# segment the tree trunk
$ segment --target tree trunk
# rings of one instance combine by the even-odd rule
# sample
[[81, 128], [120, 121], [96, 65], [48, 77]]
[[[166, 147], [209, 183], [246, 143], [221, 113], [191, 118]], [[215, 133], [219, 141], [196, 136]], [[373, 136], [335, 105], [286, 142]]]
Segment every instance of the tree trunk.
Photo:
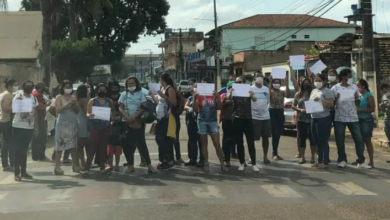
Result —
[[45, 0], [41, 0], [41, 9], [43, 18], [42, 33], [42, 62], [44, 70], [44, 82], [48, 88], [50, 86], [51, 68], [51, 52], [52, 30], [52, 24], [51, 19], [52, 11], [50, 8], [52, 4], [51, 1]]
[[70, 0], [68, 9], [69, 21], [69, 35], [71, 42], [73, 42], [77, 41], [77, 28], [76, 17], [76, 13], [75, 2]]

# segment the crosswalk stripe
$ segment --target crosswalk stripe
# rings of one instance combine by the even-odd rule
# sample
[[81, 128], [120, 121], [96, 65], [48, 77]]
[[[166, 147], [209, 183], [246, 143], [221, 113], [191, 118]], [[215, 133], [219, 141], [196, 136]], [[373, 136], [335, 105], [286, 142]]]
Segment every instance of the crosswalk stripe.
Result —
[[41, 202], [43, 204], [60, 203], [67, 202], [71, 202], [71, 199], [73, 194], [75, 190], [76, 189], [71, 188], [70, 189], [66, 189], [54, 190], [54, 193], [48, 197], [45, 201]]
[[195, 196], [199, 198], [224, 198], [224, 197], [220, 192], [220, 191], [216, 186], [212, 185], [208, 185], [205, 191], [203, 188], [199, 187], [192, 187], [192, 191]]
[[147, 194], [148, 194], [147, 190], [146, 189], [142, 187], [132, 186], [122, 186], [122, 191], [120, 195], [119, 199], [123, 200], [140, 199], [147, 199], [149, 198]]
[[8, 192], [0, 192], [0, 201], [4, 199], [8, 194]]
[[11, 174], [7, 176], [7, 177], [0, 181], [0, 185], [14, 184], [18, 184], [22, 183], [20, 182], [15, 181], [15, 177], [14, 174]]
[[377, 195], [376, 193], [369, 191], [359, 186], [354, 183], [350, 182], [342, 182], [340, 183], [327, 183], [327, 185], [331, 187], [341, 193], [348, 196], [353, 195], [369, 196], [373, 196]]
[[262, 185], [261, 188], [274, 197], [281, 198], [301, 198], [302, 196], [290, 187], [286, 185]]

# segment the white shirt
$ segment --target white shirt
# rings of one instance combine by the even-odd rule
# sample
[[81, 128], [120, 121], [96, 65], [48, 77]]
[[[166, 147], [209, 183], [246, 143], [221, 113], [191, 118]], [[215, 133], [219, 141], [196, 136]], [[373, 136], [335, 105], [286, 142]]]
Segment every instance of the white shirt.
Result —
[[[357, 107], [356, 107], [354, 99], [352, 100], [344, 100], [342, 101], [338, 100], [336, 104], [335, 111], [335, 121], [344, 122], [357, 122], [359, 121], [357, 111]], [[337, 96], [337, 93], [341, 93], [344, 90], [351, 90], [356, 92], [354, 93], [360, 94], [356, 85], [348, 85], [348, 87], [341, 86], [340, 84], [337, 84], [331, 88], [332, 92]]]
[[23, 94], [17, 94], [14, 99], [20, 99], [21, 96], [23, 100], [24, 99], [30, 99], [33, 103], [33, 110], [32, 112], [20, 113], [15, 113], [15, 115], [13, 121], [13, 127], [15, 128], [30, 129], [34, 129], [35, 117], [35, 113], [37, 109], [38, 104], [39, 104], [37, 100], [34, 96], [31, 95], [31, 97], [27, 97]]
[[266, 120], [270, 119], [269, 109], [268, 106], [270, 98], [269, 93], [269, 88], [263, 85], [260, 89], [256, 85], [252, 85], [254, 86], [251, 86], [251, 89], [254, 94], [255, 98], [257, 99], [256, 102], [251, 102], [252, 115], [252, 119], [259, 120]]

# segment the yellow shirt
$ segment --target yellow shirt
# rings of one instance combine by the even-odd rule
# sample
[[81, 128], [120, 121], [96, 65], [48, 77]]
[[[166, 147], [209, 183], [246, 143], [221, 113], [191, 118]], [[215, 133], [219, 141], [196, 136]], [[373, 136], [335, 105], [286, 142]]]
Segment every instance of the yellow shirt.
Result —
[[3, 112], [2, 107], [3, 102], [6, 100], [10, 100], [12, 104], [13, 94], [8, 91], [4, 91], [4, 92], [0, 94], [0, 122], [7, 122], [11, 120], [11, 111], [9, 112]]

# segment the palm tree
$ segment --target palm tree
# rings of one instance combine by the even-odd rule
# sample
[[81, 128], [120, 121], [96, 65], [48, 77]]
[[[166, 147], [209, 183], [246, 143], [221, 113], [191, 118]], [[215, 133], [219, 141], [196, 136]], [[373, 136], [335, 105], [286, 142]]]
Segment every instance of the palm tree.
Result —
[[8, 9], [8, 4], [7, 0], [0, 0], [0, 11], [7, 11]]

